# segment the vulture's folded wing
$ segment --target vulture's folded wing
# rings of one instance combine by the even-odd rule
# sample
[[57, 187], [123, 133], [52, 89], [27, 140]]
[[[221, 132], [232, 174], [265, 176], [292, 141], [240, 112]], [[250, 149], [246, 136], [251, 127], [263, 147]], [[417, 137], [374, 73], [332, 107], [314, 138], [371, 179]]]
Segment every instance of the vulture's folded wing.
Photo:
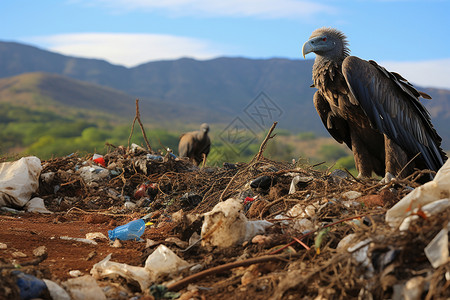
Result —
[[316, 92], [313, 99], [315, 107], [325, 127], [333, 138], [340, 143], [344, 143], [351, 149], [352, 147], [349, 127], [347, 121], [340, 117], [332, 114], [330, 106], [328, 102], [321, 96], [319, 92]]
[[372, 61], [366, 61], [350, 55], [344, 61], [342, 65], [342, 71], [353, 97], [352, 103], [361, 106], [370, 121], [373, 128], [385, 134], [407, 152], [412, 155], [421, 153], [428, 168], [436, 171], [442, 166], [445, 155], [439, 146], [441, 139], [431, 124], [430, 115], [418, 98], [421, 96], [431, 98], [426, 94], [419, 92], [403, 78], [398, 74], [389, 72]]

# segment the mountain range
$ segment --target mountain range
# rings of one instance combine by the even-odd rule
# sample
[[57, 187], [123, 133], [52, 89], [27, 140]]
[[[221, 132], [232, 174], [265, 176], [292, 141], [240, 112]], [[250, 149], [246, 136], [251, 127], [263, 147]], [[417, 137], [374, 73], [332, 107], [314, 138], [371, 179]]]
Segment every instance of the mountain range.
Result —
[[[11, 42], [0, 42], [0, 102], [12, 102], [16, 105], [37, 106], [41, 109], [47, 109], [63, 113], [104, 114], [117, 121], [130, 121], [135, 115], [134, 99], [140, 99], [141, 115], [145, 115], [149, 123], [159, 123], [166, 127], [172, 124], [189, 124], [207, 122], [211, 124], [219, 123], [225, 125], [232, 122], [238, 118], [241, 122], [258, 129], [267, 129], [272, 123], [261, 123], [263, 117], [278, 121], [278, 127], [295, 132], [312, 131], [322, 135], [327, 134], [313, 106], [312, 99], [315, 89], [309, 87], [312, 83], [311, 73], [313, 60], [293, 60], [277, 58], [269, 59], [250, 59], [238, 57], [224, 57], [202, 61], [186, 58], [174, 60], [149, 62], [132, 68], [114, 65], [102, 60], [71, 57], [40, 49], [32, 46]], [[423, 100], [432, 117], [433, 123], [443, 139], [443, 147], [450, 150], [450, 90], [430, 88], [416, 87], [432, 96], [433, 100]], [[41, 97], [25, 96], [30, 90]], [[267, 103], [270, 107], [263, 107]]]

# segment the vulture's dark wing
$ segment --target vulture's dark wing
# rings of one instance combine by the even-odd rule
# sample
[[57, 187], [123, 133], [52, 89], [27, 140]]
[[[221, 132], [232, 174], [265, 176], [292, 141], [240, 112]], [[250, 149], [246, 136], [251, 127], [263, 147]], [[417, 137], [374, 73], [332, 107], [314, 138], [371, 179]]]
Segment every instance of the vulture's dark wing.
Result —
[[350, 55], [344, 61], [342, 65], [342, 71], [350, 90], [353, 95], [352, 103], [361, 106], [369, 119], [373, 128], [385, 134], [402, 148], [406, 152], [413, 156], [421, 151], [424, 160], [428, 168], [436, 171], [442, 166], [445, 155], [440, 147], [441, 139], [431, 124], [430, 116], [427, 110], [418, 100], [419, 96], [430, 98], [429, 96], [418, 91], [403, 78], [399, 74], [391, 73], [373, 61], [366, 61]]
[[333, 138], [340, 143], [345, 142], [348, 147], [352, 150], [350, 132], [347, 121], [342, 118], [334, 115], [331, 111], [330, 104], [321, 96], [319, 92], [316, 92], [313, 99], [314, 105], [325, 127]]

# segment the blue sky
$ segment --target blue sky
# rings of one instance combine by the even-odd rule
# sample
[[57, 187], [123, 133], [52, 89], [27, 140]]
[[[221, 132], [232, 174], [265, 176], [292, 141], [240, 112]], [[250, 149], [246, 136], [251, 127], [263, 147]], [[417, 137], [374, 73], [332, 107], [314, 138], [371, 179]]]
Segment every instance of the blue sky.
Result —
[[[450, 0], [349, 0], [345, 1], [329, 0], [302, 1], [298, 0], [38, 0], [2, 0], [0, 4], [0, 40], [21, 42], [59, 53], [80, 57], [98, 58], [129, 67], [155, 60], [191, 57], [198, 59], [209, 59], [220, 56], [259, 58], [277, 57], [295, 59], [301, 59], [301, 47], [314, 29], [324, 26], [338, 28], [347, 35], [353, 55], [366, 59], [373, 59], [393, 71], [399, 72], [411, 82], [423, 86], [450, 88]], [[312, 59], [314, 55], [306, 57]]]

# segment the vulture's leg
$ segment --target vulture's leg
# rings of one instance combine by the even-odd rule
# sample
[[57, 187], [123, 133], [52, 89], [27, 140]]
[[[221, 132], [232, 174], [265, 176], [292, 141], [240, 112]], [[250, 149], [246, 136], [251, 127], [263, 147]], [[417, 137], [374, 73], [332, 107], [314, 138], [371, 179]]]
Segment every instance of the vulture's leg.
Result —
[[[385, 148], [385, 164], [386, 168], [385, 170], [386, 174], [385, 179], [388, 180], [392, 180], [392, 178], [387, 178], [389, 172], [391, 176], [397, 176], [403, 179], [409, 173], [407, 169], [408, 167], [404, 168], [408, 162], [407, 154], [394, 142], [384, 134]], [[399, 173], [402, 171], [402, 174]]]
[[356, 130], [351, 130], [351, 140], [352, 150], [354, 157], [355, 162], [355, 166], [359, 173], [358, 178], [364, 177], [366, 178], [370, 178], [372, 174], [373, 169], [371, 157], [366, 147], [368, 146], [361, 140], [358, 133], [354, 131]]

